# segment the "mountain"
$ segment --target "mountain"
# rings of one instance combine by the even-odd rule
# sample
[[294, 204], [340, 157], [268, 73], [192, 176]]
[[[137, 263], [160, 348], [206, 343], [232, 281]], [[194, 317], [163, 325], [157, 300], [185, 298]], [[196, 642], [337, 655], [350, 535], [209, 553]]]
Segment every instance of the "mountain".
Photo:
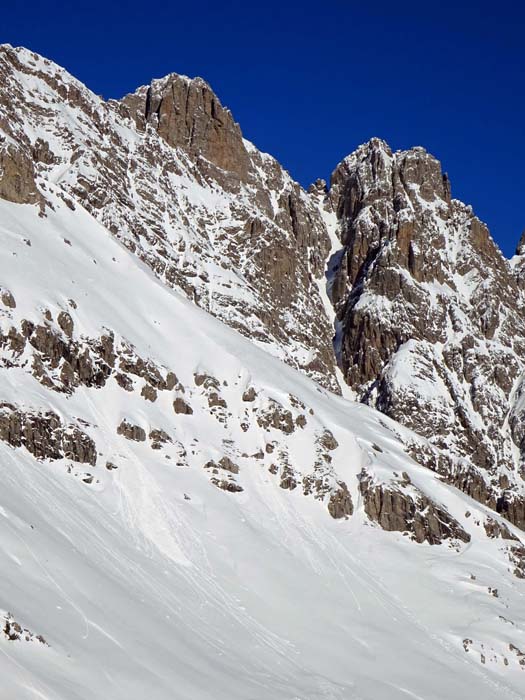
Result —
[[404, 700], [408, 698], [523, 698], [525, 655], [522, 432], [521, 257], [506, 261], [470, 209], [453, 199], [438, 162], [421, 149], [395, 154], [380, 140], [372, 140], [337, 166], [328, 189], [319, 181], [306, 194], [274, 160], [243, 139], [239, 127], [205, 82], [172, 74], [117, 101], [103, 101], [57, 65], [29, 51], [4, 45], [0, 50], [0, 256], [0, 469], [0, 554], [3, 576], [0, 596], [2, 692], [15, 700], [169, 699]]
[[334, 171], [326, 205], [337, 214], [337, 234], [344, 247], [331, 260], [331, 296], [340, 324], [340, 361], [346, 379], [360, 400], [373, 406], [418, 433], [429, 442], [411, 446], [412, 455], [472, 497], [498, 511], [523, 530], [525, 526], [525, 466], [522, 389], [525, 351], [525, 311], [521, 255], [506, 261], [492, 239], [486, 226], [475, 217], [471, 208], [451, 198], [450, 185], [437, 160], [420, 148], [394, 154], [382, 140], [374, 139], [344, 160]]
[[[102, 100], [53, 63], [27, 51], [4, 47], [0, 59], [2, 89], [0, 122], [5, 140], [3, 162], [18, 170], [16, 182], [8, 170], [0, 186], [0, 194], [13, 201], [46, 204], [45, 190], [39, 188], [40, 183], [59, 185], [64, 201], [81, 204], [105, 227], [153, 270], [161, 280], [290, 364], [305, 370], [328, 388], [337, 389], [329, 323], [320, 300], [318, 285], [324, 274], [324, 259], [331, 245], [318, 210], [306, 194], [275, 161], [244, 140], [230, 113], [224, 109], [205, 82], [172, 75], [157, 81], [118, 102]], [[236, 163], [234, 171], [224, 169]], [[179, 117], [185, 128], [177, 127]]]

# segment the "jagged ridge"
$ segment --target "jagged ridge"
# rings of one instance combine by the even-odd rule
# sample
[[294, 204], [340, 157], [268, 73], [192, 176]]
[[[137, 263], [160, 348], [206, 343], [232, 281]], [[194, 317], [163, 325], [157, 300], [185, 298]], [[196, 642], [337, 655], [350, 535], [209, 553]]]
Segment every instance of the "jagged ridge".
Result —
[[[420, 149], [394, 154], [378, 139], [362, 147], [336, 168], [328, 194], [319, 182], [308, 197], [274, 161], [251, 146], [205, 82], [172, 74], [117, 102], [103, 102], [57, 66], [29, 52], [4, 46], [0, 52], [2, 152], [0, 231], [3, 241], [0, 374], [4, 389], [0, 431], [4, 492], [0, 513], [8, 524], [1, 552], [4, 573], [3, 635], [6, 693], [28, 698], [28, 677], [42, 695], [92, 697], [210, 698], [281, 697], [399, 699], [409, 693], [430, 700], [474, 694], [484, 699], [519, 697], [524, 647], [521, 598], [525, 553], [518, 528], [505, 524], [492, 508], [522, 526], [517, 444], [520, 434], [520, 333], [510, 338], [512, 298], [520, 279], [498, 253], [487, 232], [467, 208], [454, 200], [437, 161]], [[356, 396], [383, 411], [340, 399], [281, 363], [279, 358], [337, 390], [330, 326], [330, 298], [336, 309], [336, 351]], [[497, 314], [478, 275], [487, 273], [505, 308]], [[196, 304], [243, 333], [250, 342], [197, 308]], [[328, 258], [328, 297], [321, 279]], [[516, 392], [508, 417], [508, 385]], [[42, 637], [49, 646], [23, 644]]]

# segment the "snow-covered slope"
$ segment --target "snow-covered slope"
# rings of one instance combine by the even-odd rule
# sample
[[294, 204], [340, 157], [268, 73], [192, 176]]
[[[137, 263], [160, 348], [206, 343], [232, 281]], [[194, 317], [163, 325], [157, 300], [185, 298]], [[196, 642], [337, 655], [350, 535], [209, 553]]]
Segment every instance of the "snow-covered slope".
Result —
[[[436, 437], [397, 414], [398, 422], [371, 407], [340, 398], [331, 340], [334, 303], [342, 366], [349, 377], [352, 325], [340, 308], [368, 285], [351, 287], [343, 274], [371, 247], [394, 215], [372, 186], [357, 227], [366, 237], [351, 237], [352, 167], [336, 182], [327, 198], [319, 188], [309, 196], [270, 158], [242, 139], [239, 128], [204, 82], [170, 74], [118, 102], [105, 103], [57, 66], [24, 49], [0, 48], [0, 431], [0, 619], [1, 697], [17, 700], [138, 700], [147, 695], [155, 700], [418, 700], [523, 698], [525, 671], [525, 548], [521, 531], [494, 512], [497, 504], [453, 481], [449, 462], [436, 470]], [[443, 389], [415, 339], [408, 337], [385, 372], [403, 397], [418, 375], [416, 400]], [[516, 461], [520, 431], [523, 391], [518, 380], [511, 389], [515, 413], [504, 422], [505, 444]], [[451, 293], [440, 281], [454, 309], [471, 290], [465, 274]], [[442, 254], [447, 264], [464, 254], [465, 242], [457, 236]], [[381, 318], [381, 296], [364, 293], [358, 302]], [[486, 442], [490, 413], [472, 413]], [[438, 291], [422, 278], [417, 284], [435, 301]], [[475, 328], [476, 315], [467, 307], [464, 322]], [[454, 424], [448, 427], [454, 450], [459, 445]], [[365, 382], [352, 381], [359, 396]], [[377, 344], [378, 333], [362, 337]]]
[[519, 531], [497, 526], [498, 518], [408, 458], [401, 443], [410, 433], [373, 410], [337, 397], [260, 349], [165, 286], [80, 205], [71, 211], [50, 185], [47, 195], [52, 206], [42, 219], [35, 205], [0, 202], [3, 358], [0, 376], [3, 403], [0, 422], [2, 486], [0, 496], [2, 581], [0, 603], [7, 620], [0, 642], [3, 694], [8, 698], [85, 699], [188, 699], [360, 698], [368, 700], [522, 697], [525, 645], [522, 579], [515, 577], [521, 545], [494, 535], [516, 536]]

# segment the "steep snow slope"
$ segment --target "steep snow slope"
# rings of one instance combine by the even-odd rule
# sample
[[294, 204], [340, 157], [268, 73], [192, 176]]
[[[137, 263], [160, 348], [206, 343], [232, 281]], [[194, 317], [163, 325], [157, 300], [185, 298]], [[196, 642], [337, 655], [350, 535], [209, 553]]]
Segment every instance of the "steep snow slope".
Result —
[[0, 431], [0, 553], [2, 572], [0, 606], [7, 620], [0, 638], [2, 692], [7, 699], [90, 700], [97, 698], [175, 700], [305, 700], [328, 699], [393, 700], [477, 697], [483, 700], [523, 697], [525, 645], [523, 594], [523, 547], [515, 539], [519, 532], [406, 456], [402, 442], [416, 438], [406, 429], [369, 408], [334, 396], [169, 289], [79, 204], [72, 210], [60, 199], [61, 189], [49, 184], [46, 217], [38, 217], [38, 206], [0, 201], [2, 349]]

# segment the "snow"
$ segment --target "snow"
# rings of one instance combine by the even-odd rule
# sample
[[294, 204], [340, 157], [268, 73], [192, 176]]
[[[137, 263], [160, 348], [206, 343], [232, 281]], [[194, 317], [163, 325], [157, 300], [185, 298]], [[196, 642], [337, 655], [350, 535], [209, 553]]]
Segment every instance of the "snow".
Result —
[[[80, 387], [70, 396], [45, 389], [25, 368], [0, 369], [3, 399], [27, 408], [53, 409], [66, 421], [85, 420], [100, 454], [95, 468], [79, 465], [67, 474], [68, 461], [38, 462], [27, 452], [1, 443], [0, 558], [2, 573], [0, 608], [50, 644], [0, 639], [3, 696], [18, 700], [90, 700], [94, 698], [176, 700], [393, 700], [474, 697], [486, 700], [522, 698], [524, 671], [507, 645], [525, 649], [523, 582], [511, 576], [501, 540], [488, 540], [482, 525], [489, 512], [408, 458], [398, 436], [408, 437], [410, 432], [367, 407], [333, 396], [168, 288], [79, 205], [71, 212], [50, 188], [54, 210], [41, 219], [35, 207], [0, 202], [1, 286], [13, 292], [17, 309], [3, 311], [3, 330], [25, 318], [40, 322], [43, 310], [69, 309], [75, 323], [75, 337], [96, 336], [108, 328], [135, 347], [138, 354], [176, 372], [195, 411], [191, 417], [173, 414], [169, 392], [162, 392], [153, 404], [109, 381], [103, 389]], [[472, 536], [471, 544], [455, 548], [414, 544], [400, 533], [387, 533], [370, 523], [363, 510], [356, 477], [364, 466], [378, 479], [395, 481], [395, 474], [407, 471], [414, 485], [446, 506]], [[254, 453], [272, 439], [287, 451], [292, 467], [305, 474], [312, 464], [315, 436], [326, 427], [334, 433], [340, 447], [332, 453], [335, 473], [349, 485], [356, 511], [349, 520], [333, 521], [322, 502], [281, 488], [268, 471], [271, 454], [260, 461], [239, 456]], [[240, 395], [249, 385], [257, 388], [256, 406], [271, 398], [287, 405], [289, 393], [306, 405], [307, 426], [288, 435], [260, 428], [252, 417], [247, 433], [238, 428], [246, 409]], [[175, 466], [175, 444], [159, 452], [117, 436], [116, 427], [124, 416], [146, 428], [163, 428], [188, 449], [188, 466]], [[228, 450], [234, 451], [244, 492], [232, 495], [212, 486], [202, 465]], [[197, 371], [218, 377], [231, 416], [224, 425], [213, 417], [192, 379]], [[75, 475], [75, 471], [97, 477], [90, 486]], [[114, 472], [103, 469], [106, 459], [119, 464]], [[469, 653], [462, 648], [465, 637], [474, 640]], [[488, 587], [498, 588], [498, 599], [488, 592]]]
[[[2, 569], [0, 621], [9, 611], [21, 625], [48, 641], [9, 641], [0, 630], [1, 695], [12, 700], [141, 700], [146, 694], [154, 700], [419, 700], [523, 698], [524, 668], [510, 645], [525, 651], [524, 583], [513, 575], [506, 540], [487, 538], [483, 522], [498, 517], [407, 457], [404, 445], [426, 441], [374, 410], [348, 400], [354, 397], [338, 370], [343, 397], [337, 397], [282, 362], [292, 359], [305, 366], [313, 359], [311, 348], [292, 337], [304, 309], [300, 303], [282, 312], [289, 343], [248, 340], [194, 304], [124, 247], [132, 240], [124, 212], [135, 211], [140, 222], [160, 218], [173, 262], [208, 282], [198, 287], [207, 309], [228, 324], [247, 320], [252, 336], [265, 330], [252, 311], [266, 302], [246, 281], [252, 269], [245, 249], [235, 264], [223, 239], [243, 225], [242, 207], [260, 220], [270, 243], [279, 232], [274, 221], [294, 184], [273, 158], [243, 140], [259, 180], [233, 194], [200, 177], [185, 154], [155, 141], [161, 160], [152, 166], [143, 156], [153, 144], [116, 115], [117, 106], [103, 102], [58, 66], [21, 48], [15, 51], [30, 72], [16, 71], [15, 85], [22, 89], [20, 142], [47, 139], [57, 161], [39, 165], [39, 182], [52, 206], [41, 219], [36, 207], [0, 202], [0, 286], [15, 295], [16, 309], [0, 308], [1, 333], [27, 319], [42, 324], [44, 312], [69, 311], [78, 343], [112, 330], [116, 345], [127, 344], [162, 371], [174, 370], [184, 390], [161, 391], [153, 404], [140, 396], [141, 379], [128, 394], [111, 378], [103, 388], [78, 387], [71, 395], [48, 390], [32, 375], [30, 347], [14, 368], [5, 350], [0, 368], [1, 398], [25, 411], [53, 410], [65, 424], [78, 425], [95, 440], [98, 455], [96, 467], [67, 460], [37, 461], [25, 450], [0, 441], [0, 565]], [[358, 485], [363, 468], [375, 482], [422, 493], [444, 506], [472, 537], [469, 544], [417, 545], [400, 532], [384, 532], [366, 516]], [[287, 462], [298, 480], [315, 473], [319, 436], [330, 429], [339, 445], [323, 468], [331, 488], [342, 479], [351, 491], [355, 512], [349, 519], [332, 520], [325, 499], [283, 488], [269, 469], [273, 463]], [[126, 202], [109, 201], [97, 221], [77, 201], [73, 211], [59, 197], [72, 192], [81, 175], [98, 187], [102, 179], [92, 153], [113, 151], [108, 132], [127, 155]], [[454, 418], [441, 378], [433, 370], [421, 377], [421, 356], [443, 364], [442, 345], [420, 347], [412, 340], [397, 351], [386, 379]], [[331, 243], [327, 276], [315, 279], [327, 318], [334, 325], [337, 350], [341, 329], [331, 305], [331, 270], [342, 254], [336, 216], [319, 206]], [[466, 329], [469, 305], [481, 282], [471, 275], [455, 275], [453, 284], [419, 283], [419, 289], [434, 305], [440, 296], [467, 300], [458, 311]], [[307, 422], [289, 434], [257, 424], [257, 415], [274, 400]], [[238, 464], [240, 493], [227, 493], [214, 486], [204, 465], [225, 455]], [[165, 430], [173, 440], [158, 450], [116, 434], [123, 418], [145, 430]], [[76, 87], [104, 128], [68, 101], [58, 100], [48, 84], [32, 70], [56, 77], [69, 90]], [[211, 412], [206, 394], [194, 381], [195, 373], [216, 377], [227, 408], [221, 413]], [[468, 233], [466, 225], [453, 240], [444, 226], [447, 254], [459, 260]], [[359, 303], [380, 315], [390, 314], [389, 299], [364, 294]], [[155, 258], [158, 241], [152, 228], [139, 242], [145, 257]], [[192, 416], [173, 413], [174, 396], [182, 396], [193, 406]], [[464, 384], [454, 388], [481, 427]], [[438, 217], [440, 203], [425, 201], [415, 192], [419, 205]], [[269, 207], [257, 209], [252, 195], [258, 191], [268, 198]], [[248, 386], [258, 391], [254, 404], [241, 400]], [[382, 166], [387, 169], [393, 158], [382, 141]], [[24, 98], [46, 112], [24, 113]], [[511, 389], [521, 408], [519, 379]], [[407, 472], [412, 485], [400, 487], [402, 473]], [[153, 210], [144, 194], [155, 192]]]
[[337, 216], [333, 210], [327, 208], [324, 201], [324, 195], [319, 195], [318, 200], [318, 206], [329, 237], [331, 246], [327, 259], [325, 278], [316, 280], [321, 300], [327, 317], [334, 329], [334, 337], [333, 344], [338, 365], [335, 370], [337, 380], [343, 397], [350, 400], [355, 400], [355, 394], [346, 382], [341, 367], [341, 342], [342, 332], [341, 321], [337, 319], [332, 300], [332, 288], [334, 281], [334, 272], [338, 266], [344, 250], [337, 234], [338, 228]]

